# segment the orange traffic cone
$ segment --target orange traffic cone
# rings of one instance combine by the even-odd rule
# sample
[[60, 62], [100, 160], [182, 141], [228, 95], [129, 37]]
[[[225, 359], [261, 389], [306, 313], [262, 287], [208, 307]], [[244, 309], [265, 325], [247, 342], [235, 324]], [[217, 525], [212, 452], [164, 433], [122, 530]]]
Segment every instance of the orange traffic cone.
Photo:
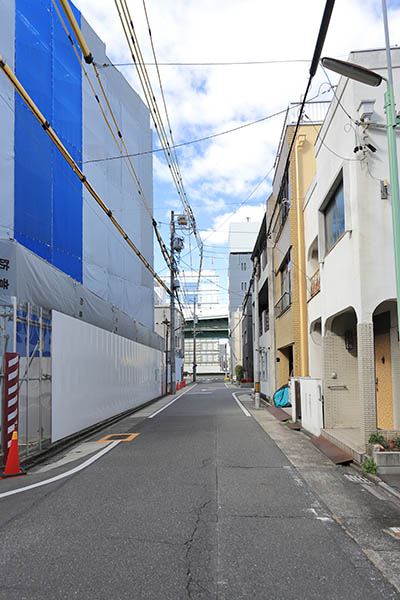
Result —
[[12, 439], [7, 458], [6, 466], [0, 477], [3, 478], [11, 477], [15, 476], [24, 475], [25, 471], [21, 468], [19, 463], [18, 442], [18, 436], [17, 431], [13, 430]]

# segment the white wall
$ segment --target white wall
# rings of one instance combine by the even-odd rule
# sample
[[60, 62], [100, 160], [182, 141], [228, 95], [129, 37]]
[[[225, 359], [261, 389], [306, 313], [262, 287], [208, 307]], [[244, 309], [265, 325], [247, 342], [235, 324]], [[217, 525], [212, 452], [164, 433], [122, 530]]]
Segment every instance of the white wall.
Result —
[[162, 394], [161, 385], [162, 352], [148, 347], [53, 310], [52, 320], [52, 442], [56, 441], [112, 416], [140, 405]]
[[[378, 149], [375, 153], [369, 152], [364, 160], [358, 160], [352, 149], [356, 146], [354, 128], [358, 131], [360, 143], [365, 132], [362, 127], [349, 126], [349, 119], [334, 98], [316, 144], [317, 173], [306, 198], [304, 210], [306, 257], [314, 239], [318, 234], [321, 290], [309, 303], [309, 323], [321, 315], [323, 334], [327, 318], [351, 307], [355, 309], [359, 322], [370, 322], [375, 308], [384, 300], [396, 296], [395, 288], [391, 207], [390, 199], [381, 199], [379, 180], [389, 179], [386, 132], [384, 128], [375, 128], [371, 125], [366, 131], [368, 137], [365, 141]], [[329, 252], [325, 253], [324, 238], [324, 221], [321, 208], [341, 169], [343, 173], [345, 204], [345, 234]], [[385, 124], [384, 99], [385, 85], [373, 88], [342, 78], [337, 89], [341, 104], [354, 119], [359, 119], [358, 106], [362, 99], [376, 99], [372, 121]], [[349, 60], [385, 74], [386, 57], [383, 51], [351, 53]], [[400, 48], [392, 51], [394, 71], [395, 93], [400, 94]]]
[[[83, 192], [83, 284], [96, 294], [114, 304], [152, 330], [154, 323], [154, 281], [151, 274], [124, 241], [84, 187]], [[153, 265], [153, 230], [151, 220], [126, 164], [122, 159], [100, 163], [84, 163], [85, 174], [98, 194], [111, 209], [114, 215], [149, 263]], [[120, 72], [114, 68], [103, 68], [101, 72], [102, 81], [129, 153], [152, 150], [152, 136], [148, 109]], [[119, 151], [102, 116], [97, 102], [84, 76], [82, 76], [83, 161], [119, 155]], [[151, 211], [153, 206], [152, 154], [131, 158]], [[105, 45], [82, 16], [82, 32], [98, 63], [110, 62], [105, 53]], [[96, 88], [104, 107], [105, 101], [100, 91]], [[109, 121], [114, 124], [107, 110]]]

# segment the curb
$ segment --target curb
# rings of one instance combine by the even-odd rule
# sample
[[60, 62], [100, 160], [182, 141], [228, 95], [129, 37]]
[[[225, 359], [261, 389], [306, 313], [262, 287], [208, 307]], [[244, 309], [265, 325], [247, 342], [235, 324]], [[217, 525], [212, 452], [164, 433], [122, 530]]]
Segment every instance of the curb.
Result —
[[[400, 501], [400, 491], [392, 487], [381, 479], [379, 476], [369, 473], [364, 473], [361, 467], [358, 463], [354, 461], [348, 466], [361, 474], [366, 478], [376, 485], [380, 487], [389, 493], [395, 498]], [[302, 428], [301, 432], [311, 439], [314, 437], [313, 435]], [[265, 400], [261, 398], [261, 403], [266, 407], [271, 405]]]
[[360, 473], [366, 478], [376, 485], [380, 487], [392, 495], [398, 500], [400, 500], [400, 491], [395, 489], [385, 482], [378, 476], [370, 473], [364, 473], [359, 465], [353, 461], [350, 467]]

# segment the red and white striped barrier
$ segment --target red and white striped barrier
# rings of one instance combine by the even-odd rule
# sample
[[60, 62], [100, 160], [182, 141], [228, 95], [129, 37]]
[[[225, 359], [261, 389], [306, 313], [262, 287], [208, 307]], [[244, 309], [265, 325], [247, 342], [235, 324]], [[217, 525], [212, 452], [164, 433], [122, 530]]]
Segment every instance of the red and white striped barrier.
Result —
[[11, 445], [12, 433], [18, 429], [19, 397], [19, 376], [20, 354], [9, 352], [5, 354], [5, 376], [4, 391], [5, 395], [4, 408], [3, 448], [4, 460], [7, 458], [8, 451]]

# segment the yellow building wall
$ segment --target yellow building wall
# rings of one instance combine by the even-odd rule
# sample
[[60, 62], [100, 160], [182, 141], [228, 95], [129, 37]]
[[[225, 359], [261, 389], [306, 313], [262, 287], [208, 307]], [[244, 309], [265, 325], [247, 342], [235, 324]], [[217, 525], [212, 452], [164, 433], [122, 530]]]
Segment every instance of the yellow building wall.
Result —
[[[292, 344], [293, 358], [293, 376], [308, 376], [307, 315], [306, 305], [308, 284], [305, 274], [303, 207], [304, 198], [315, 172], [315, 162], [314, 145], [320, 126], [304, 125], [299, 128], [292, 153], [289, 170], [290, 200], [290, 208], [288, 219], [292, 252], [292, 274], [291, 281], [292, 303], [289, 309], [275, 320], [277, 359], [277, 382], [278, 388], [288, 382], [288, 370], [287, 347]], [[276, 302], [281, 297], [281, 283], [280, 271], [277, 270], [275, 278]], [[282, 261], [283, 256], [274, 248], [274, 263], [277, 267]], [[289, 126], [287, 133], [287, 144], [289, 145], [294, 133], [294, 126]], [[303, 294], [300, 298], [300, 277], [303, 277]], [[301, 321], [301, 302], [303, 302], [303, 321]], [[301, 323], [303, 327], [303, 339], [301, 339]]]

